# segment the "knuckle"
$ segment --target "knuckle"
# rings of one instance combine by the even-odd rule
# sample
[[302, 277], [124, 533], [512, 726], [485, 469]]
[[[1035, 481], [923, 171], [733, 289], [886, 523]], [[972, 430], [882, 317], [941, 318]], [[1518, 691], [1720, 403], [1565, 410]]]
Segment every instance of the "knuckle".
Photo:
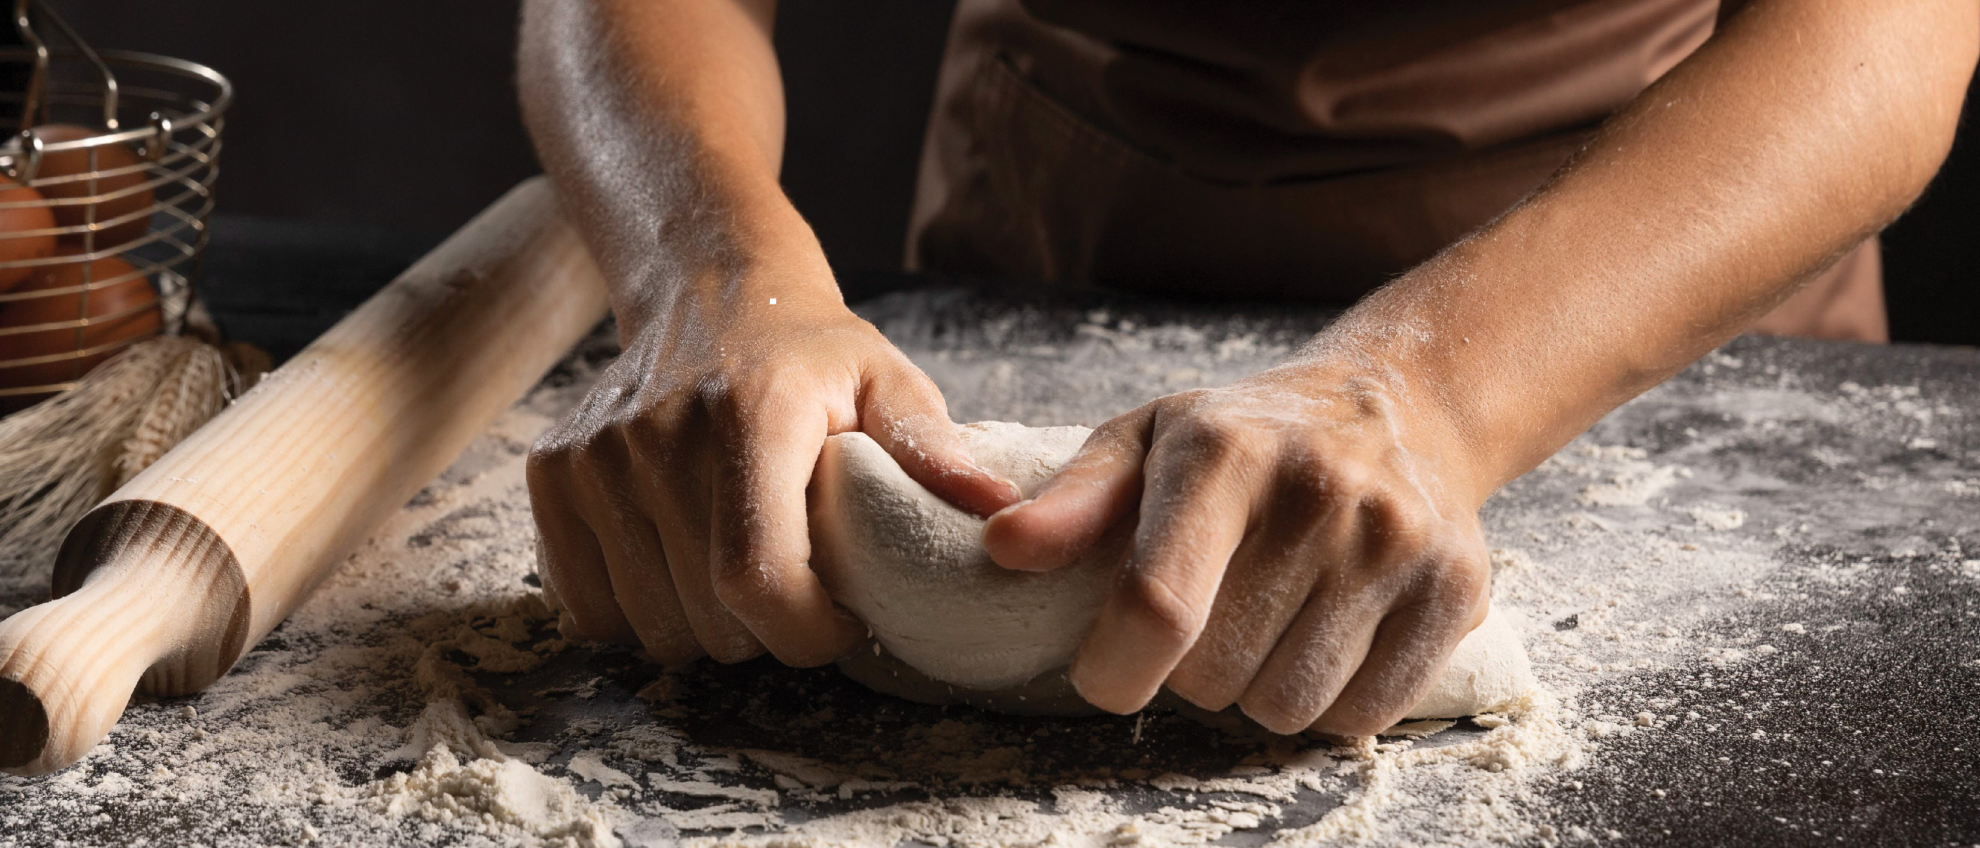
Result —
[[568, 417], [538, 436], [532, 443], [528, 452], [525, 467], [526, 473], [532, 475], [548, 475], [562, 470], [572, 464], [583, 451], [594, 435], [590, 428], [580, 426], [572, 417]]
[[682, 666], [709, 654], [690, 634], [684, 636], [642, 637], [642, 647], [653, 657], [656, 662], [665, 667]]
[[1387, 515], [1383, 521], [1388, 535], [1395, 539], [1397, 544], [1409, 549], [1416, 549], [1428, 546], [1432, 520], [1421, 507], [1392, 499], [1382, 499], [1382, 503], [1387, 507]]
[[1205, 468], [1227, 466], [1244, 458], [1247, 452], [1242, 424], [1223, 414], [1205, 413], [1192, 416], [1172, 426], [1163, 441], [1180, 454], [1182, 461], [1194, 467]]
[[642, 647], [658, 661], [666, 665], [675, 665], [685, 663], [706, 654], [684, 616], [667, 616], [663, 617], [649, 617], [635, 627]]
[[1338, 702], [1312, 721], [1306, 728], [1316, 732], [1339, 736], [1372, 736], [1394, 725], [1407, 711], [1407, 707], [1380, 706], [1342, 701]]
[[664, 407], [657, 405], [644, 409], [641, 413], [624, 418], [618, 425], [621, 436], [633, 451], [639, 452], [670, 444], [675, 441], [675, 419], [664, 412]]
[[543, 448], [539, 439], [538, 447], [533, 447], [525, 462], [525, 482], [533, 498], [553, 495], [562, 482], [564, 468], [569, 462], [568, 456], [560, 450]]
[[1179, 592], [1161, 575], [1139, 570], [1129, 572], [1122, 580], [1121, 595], [1126, 612], [1139, 624], [1152, 631], [1156, 637], [1174, 644], [1190, 644], [1200, 632], [1204, 622], [1204, 612]]
[[704, 420], [711, 422], [720, 430], [737, 432], [749, 422], [754, 406], [741, 392], [731, 389], [705, 392], [698, 397], [698, 406], [706, 416]]
[[1215, 712], [1223, 710], [1233, 704], [1242, 692], [1244, 681], [1233, 680], [1228, 664], [1198, 658], [1194, 652], [1171, 673], [1166, 685], [1174, 693], [1198, 707]]
[[759, 563], [743, 558], [727, 558], [714, 564], [710, 575], [711, 587], [716, 598], [723, 606], [743, 617], [748, 617], [764, 610], [780, 597], [776, 582], [769, 570]]
[[1431, 519], [1422, 505], [1406, 501], [1385, 493], [1376, 493], [1364, 498], [1363, 519], [1366, 525], [1371, 561], [1396, 562], [1418, 559], [1428, 551]]
[[1262, 686], [1255, 685], [1240, 698], [1239, 705], [1249, 718], [1276, 733], [1291, 735], [1308, 728], [1320, 711], [1311, 694], [1303, 688], [1290, 685], [1281, 680], [1273, 680]]
[[1321, 474], [1336, 491], [1344, 498], [1360, 500], [1366, 497], [1376, 486], [1377, 476], [1375, 470], [1365, 463], [1354, 459], [1337, 459], [1324, 464]]
[[707, 640], [702, 646], [710, 657], [723, 664], [732, 664], [747, 661], [765, 653], [764, 645], [745, 630], [738, 632], [727, 634]]
[[1447, 611], [1451, 620], [1463, 622], [1465, 633], [1480, 621], [1489, 603], [1491, 581], [1489, 567], [1480, 557], [1462, 554], [1438, 561], [1432, 567], [1424, 602], [1441, 611]]
[[700, 601], [683, 600], [692, 633], [701, 650], [718, 662], [727, 664], [744, 661], [763, 654], [765, 648], [738, 613], [747, 613], [750, 595], [746, 592], [738, 594], [731, 588], [725, 587], [722, 581], [711, 579], [710, 590], [713, 598]]
[[1081, 453], [1118, 450], [1118, 446], [1135, 439], [1138, 434], [1137, 422], [1127, 420], [1127, 415], [1103, 423], [1090, 434], [1080, 448]]
[[1133, 413], [1108, 420], [1087, 437], [1075, 456], [1075, 461], [1085, 463], [1099, 462], [1140, 464], [1146, 459], [1149, 449], [1147, 428], [1149, 418]]
[[727, 372], [716, 372], [705, 375], [693, 384], [692, 395], [694, 406], [718, 421], [727, 422], [736, 420], [746, 413], [746, 399], [737, 379]]
[[1442, 574], [1444, 584], [1448, 592], [1461, 599], [1472, 600], [1489, 593], [1491, 579], [1489, 562], [1486, 557], [1474, 552], [1466, 552], [1453, 555], [1446, 559]]

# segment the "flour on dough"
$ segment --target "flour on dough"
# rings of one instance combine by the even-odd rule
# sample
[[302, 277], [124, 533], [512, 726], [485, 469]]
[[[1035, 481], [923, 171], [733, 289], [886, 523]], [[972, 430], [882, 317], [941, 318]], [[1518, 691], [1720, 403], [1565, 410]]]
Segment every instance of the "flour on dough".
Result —
[[[866, 623], [886, 655], [862, 655], [840, 664], [848, 675], [873, 688], [922, 702], [965, 702], [1010, 712], [1056, 714], [1092, 711], [1073, 692], [1063, 673], [1098, 612], [1126, 542], [1121, 536], [1107, 538], [1071, 566], [1048, 572], [1018, 572], [996, 566], [981, 545], [983, 521], [945, 502], [912, 480], [875, 441], [854, 431], [827, 438], [810, 490], [812, 565], [834, 598]], [[1459, 645], [1439, 683], [1408, 718], [1458, 717], [1491, 710], [1533, 687], [1532, 673], [1515, 629], [1495, 612]], [[961, 427], [964, 444], [979, 464], [1010, 479], [1028, 497], [1075, 453], [1091, 431], [1083, 427], [1034, 428], [1003, 422], [982, 422]]]
[[[1097, 613], [1120, 549], [1097, 550], [1069, 567], [1049, 572], [1017, 572], [995, 566], [981, 545], [983, 521], [945, 502], [915, 482], [870, 438], [856, 431], [828, 438], [813, 478], [811, 508], [812, 564], [834, 597], [867, 624], [886, 651], [936, 680], [970, 689], [991, 691], [1015, 687], [1067, 663]], [[964, 443], [979, 464], [1008, 478], [1028, 497], [1080, 447], [1089, 431], [1080, 427], [1031, 428], [997, 421], [962, 427]]]

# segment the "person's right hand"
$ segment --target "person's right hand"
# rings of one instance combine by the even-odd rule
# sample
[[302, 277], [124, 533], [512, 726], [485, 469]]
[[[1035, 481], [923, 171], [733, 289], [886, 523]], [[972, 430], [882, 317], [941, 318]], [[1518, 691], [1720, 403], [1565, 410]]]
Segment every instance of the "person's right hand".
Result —
[[771, 298], [764, 291], [793, 291], [789, 285], [736, 285], [736, 295], [696, 300], [692, 294], [641, 327], [621, 328], [625, 349], [576, 408], [537, 441], [528, 462], [528, 485], [539, 536], [539, 563], [545, 589], [573, 617], [579, 637], [643, 646], [655, 659], [672, 665], [706, 654], [726, 663], [752, 658], [767, 649], [785, 663], [802, 667], [831, 661], [861, 644], [866, 629], [833, 603], [810, 568], [806, 488], [826, 436], [857, 429], [877, 440], [916, 481], [960, 507], [987, 516], [1019, 499], [1014, 485], [974, 465], [934, 384], [870, 324], [858, 318], [837, 299], [821, 255], [806, 276], [824, 275], [823, 295]]

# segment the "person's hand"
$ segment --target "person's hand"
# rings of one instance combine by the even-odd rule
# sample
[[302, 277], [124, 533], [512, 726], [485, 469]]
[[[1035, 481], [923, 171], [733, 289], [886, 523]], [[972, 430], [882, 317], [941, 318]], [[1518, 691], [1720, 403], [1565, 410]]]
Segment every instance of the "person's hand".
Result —
[[1444, 411], [1406, 393], [1400, 378], [1368, 368], [1309, 362], [1282, 366], [1229, 387], [1167, 396], [1102, 425], [1066, 466], [1033, 497], [991, 518], [984, 539], [996, 562], [1018, 570], [1045, 570], [1066, 565], [1118, 520], [1138, 521], [1120, 578], [1071, 666], [1071, 680], [1086, 701], [1122, 714], [1143, 707], [1162, 686], [1213, 712], [1235, 704], [1271, 731], [1369, 735], [1395, 723], [1434, 685], [1451, 650], [1486, 614], [1490, 569], [1476, 513], [1481, 497], [1462, 458], [1469, 454]]
[[832, 603], [809, 566], [806, 487], [827, 435], [859, 429], [875, 439], [921, 484], [959, 506], [986, 515], [1018, 499], [1014, 485], [977, 467], [967, 455], [936, 387], [888, 341], [829, 294], [812, 298], [737, 297], [677, 307], [625, 335], [625, 350], [579, 405], [535, 444], [528, 463], [528, 486], [540, 538], [539, 561], [545, 588], [569, 613], [584, 638], [640, 645], [662, 663], [681, 663], [706, 654], [725, 663], [769, 652], [790, 665], [827, 663], [860, 644], [866, 629]]

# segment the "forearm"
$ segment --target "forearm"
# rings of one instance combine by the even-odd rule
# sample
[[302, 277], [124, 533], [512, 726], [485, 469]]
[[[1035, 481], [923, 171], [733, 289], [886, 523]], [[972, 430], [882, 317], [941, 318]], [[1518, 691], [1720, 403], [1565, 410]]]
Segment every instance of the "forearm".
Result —
[[1529, 469], [1610, 409], [1664, 379], [1757, 319], [1843, 252], [1896, 217], [1923, 189], [1946, 155], [1980, 38], [1980, 16], [1971, 0], [1862, 4], [1804, 0], [1754, 0], [1713, 39], [1603, 126], [1587, 149], [1542, 189], [1498, 220], [1365, 301], [1311, 347], [1307, 356], [1320, 361], [1345, 355], [1383, 364], [1411, 398], [1447, 415], [1474, 462], [1467, 481], [1478, 498]]
[[541, 159], [605, 273], [623, 330], [635, 329], [691, 300], [719, 308], [734, 299], [783, 296], [788, 300], [838, 298], [815, 241], [777, 182], [783, 135], [782, 89], [769, 32], [773, 9], [770, 1], [668, 2], [653, 0], [533, 0], [525, 5], [519, 54], [519, 77], [524, 117]]

